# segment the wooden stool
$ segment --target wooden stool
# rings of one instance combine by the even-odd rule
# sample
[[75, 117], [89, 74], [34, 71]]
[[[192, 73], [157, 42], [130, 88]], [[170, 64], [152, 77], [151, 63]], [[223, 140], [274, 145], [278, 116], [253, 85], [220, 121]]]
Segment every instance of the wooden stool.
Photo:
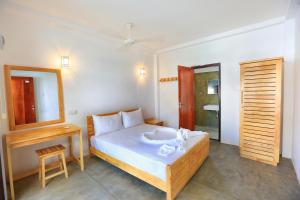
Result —
[[[46, 180], [55, 177], [64, 173], [66, 178], [68, 178], [68, 174], [66, 164], [64, 152], [65, 148], [63, 145], [59, 144], [60, 145], [56, 145], [41, 149], [37, 150], [36, 151], [37, 154], [39, 158], [39, 178], [42, 182], [42, 187], [44, 188], [46, 184]], [[56, 156], [57, 156], [59, 160], [60, 165], [60, 171], [52, 174], [48, 176], [46, 176], [46, 172], [45, 161], [47, 158], [53, 157]], [[59, 155], [62, 158], [60, 159], [59, 159]]]

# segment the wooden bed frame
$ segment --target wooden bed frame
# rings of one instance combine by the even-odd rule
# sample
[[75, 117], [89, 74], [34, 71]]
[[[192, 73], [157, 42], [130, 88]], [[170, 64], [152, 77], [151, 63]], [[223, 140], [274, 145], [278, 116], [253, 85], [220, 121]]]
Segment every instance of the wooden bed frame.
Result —
[[[89, 149], [90, 155], [94, 155], [121, 169], [130, 174], [167, 193], [166, 199], [171, 200], [175, 199], [175, 198], [188, 182], [205, 160], [208, 156], [209, 152], [209, 137], [207, 136], [202, 140], [198, 142], [195, 146], [190, 149], [183, 155], [179, 158], [172, 164], [167, 166], [167, 180], [165, 181], [154, 176], [146, 172], [124, 162], [114, 158], [98, 150], [91, 146], [90, 138], [94, 135], [94, 128], [92, 116], [87, 116], [88, 141], [89, 145]], [[112, 113], [98, 114], [98, 116], [106, 116], [116, 114], [119, 112], [114, 112]], [[136, 109], [123, 110], [127, 112], [138, 110]]]

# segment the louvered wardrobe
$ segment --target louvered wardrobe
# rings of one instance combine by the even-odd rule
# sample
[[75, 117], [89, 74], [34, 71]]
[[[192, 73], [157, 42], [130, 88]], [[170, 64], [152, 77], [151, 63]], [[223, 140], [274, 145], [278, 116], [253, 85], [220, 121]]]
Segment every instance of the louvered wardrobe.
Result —
[[283, 58], [273, 58], [275, 59], [270, 59], [246, 62], [240, 64], [241, 95], [240, 122], [240, 155], [244, 157], [276, 166], [279, 162], [282, 113], [282, 78]]

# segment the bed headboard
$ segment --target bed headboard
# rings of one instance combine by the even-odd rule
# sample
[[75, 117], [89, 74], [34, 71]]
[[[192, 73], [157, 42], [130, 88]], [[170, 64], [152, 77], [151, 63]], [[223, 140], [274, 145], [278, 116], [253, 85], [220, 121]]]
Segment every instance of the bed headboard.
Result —
[[[87, 125], [88, 141], [89, 147], [90, 149], [91, 145], [90, 139], [94, 134], [95, 136], [94, 127], [92, 115], [88, 115], [90, 116], [87, 116]], [[107, 113], [99, 114], [95, 114], [98, 116], [107, 116], [116, 114], [120, 112], [120, 111], [116, 112]], [[133, 111], [138, 110], [138, 108], [134, 108], [132, 109], [128, 109], [120, 110], [125, 112], [129, 112]]]

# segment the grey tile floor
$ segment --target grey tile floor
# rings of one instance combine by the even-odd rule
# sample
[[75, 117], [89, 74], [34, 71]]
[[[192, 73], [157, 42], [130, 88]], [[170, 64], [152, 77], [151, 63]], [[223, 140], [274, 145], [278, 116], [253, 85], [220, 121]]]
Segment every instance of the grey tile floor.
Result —
[[[300, 200], [300, 186], [297, 181], [296, 176], [290, 159], [282, 159], [278, 167], [275, 167], [245, 159], [240, 157], [238, 147], [219, 143], [215, 141], [211, 141], [210, 156], [176, 199], [183, 200], [257, 200]], [[70, 176], [69, 179], [65, 179], [63, 175], [50, 180], [45, 189], [41, 188], [37, 176], [32, 176], [15, 183], [15, 187], [17, 199], [38, 200], [66, 200], [70, 199], [75, 200], [138, 200], [147, 199], [145, 200], [165, 199], [165, 193], [147, 184], [95, 157], [91, 157], [86, 162], [86, 169], [82, 173], [75, 164], [69, 164], [68, 168]]]

